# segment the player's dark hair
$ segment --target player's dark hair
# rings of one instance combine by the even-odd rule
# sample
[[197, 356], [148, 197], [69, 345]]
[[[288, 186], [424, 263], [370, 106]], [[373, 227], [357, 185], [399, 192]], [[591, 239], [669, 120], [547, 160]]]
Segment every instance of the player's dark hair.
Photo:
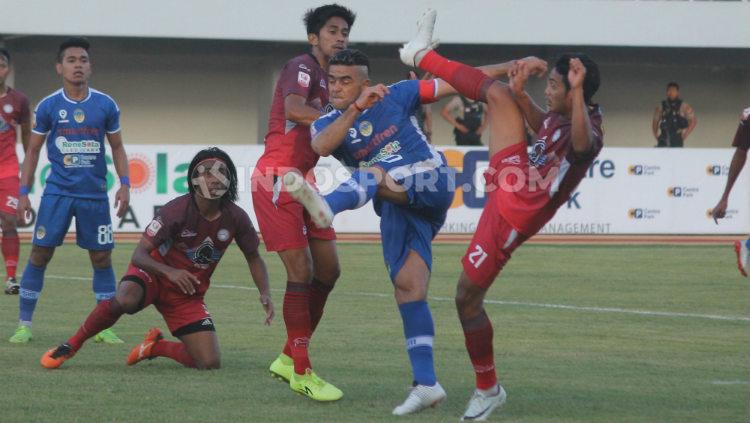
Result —
[[667, 87], [667, 90], [672, 87], [676, 88], [679, 92], [680, 87], [678, 83], [674, 81], [672, 81], [668, 83], [666, 89]]
[[[225, 163], [229, 172], [227, 176], [229, 180], [229, 186], [226, 193], [223, 195], [222, 200], [234, 202], [238, 200], [238, 180], [236, 168], [230, 156], [224, 151], [216, 147], [210, 147], [198, 152], [189, 164], [188, 173], [188, 179], [192, 177], [193, 172], [198, 163], [207, 159], [219, 159]], [[193, 196], [195, 192], [195, 188], [190, 180], [188, 180], [189, 193]]]
[[571, 59], [576, 58], [580, 60], [586, 69], [586, 73], [583, 84], [583, 91], [584, 99], [587, 104], [591, 104], [591, 99], [599, 89], [600, 83], [600, 75], [598, 65], [584, 53], [566, 53], [559, 57], [554, 68], [561, 76], [567, 91], [570, 89], [570, 83], [567, 76], [570, 67], [569, 63]]
[[10, 54], [8, 50], [4, 48], [0, 48], [0, 56], [4, 56], [7, 63], [10, 64], [11, 62], [11, 58]]
[[57, 56], [57, 62], [60, 63], [62, 62], [64, 52], [69, 48], [76, 47], [84, 49], [88, 54], [90, 47], [90, 42], [86, 38], [80, 37], [72, 37], [62, 42], [59, 46]]
[[333, 55], [329, 60], [328, 65], [357, 66], [366, 66], [369, 75], [370, 69], [370, 65], [369, 58], [365, 54], [358, 50], [354, 49], [344, 49]]
[[356, 18], [356, 14], [349, 9], [335, 3], [333, 4], [324, 5], [314, 9], [309, 9], [304, 15], [303, 20], [308, 34], [313, 34], [318, 35], [329, 19], [333, 17], [340, 17], [347, 23], [350, 29], [351, 29]]

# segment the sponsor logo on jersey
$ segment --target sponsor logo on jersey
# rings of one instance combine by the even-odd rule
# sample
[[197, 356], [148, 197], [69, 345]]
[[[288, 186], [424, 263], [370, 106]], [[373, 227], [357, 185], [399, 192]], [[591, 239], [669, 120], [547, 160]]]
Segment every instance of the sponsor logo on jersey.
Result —
[[502, 160], [501, 163], [507, 164], [518, 165], [522, 162], [521, 161], [520, 155], [513, 155]]
[[224, 229], [220, 229], [217, 233], [217, 237], [220, 241], [224, 242], [228, 240], [230, 235], [228, 230]]
[[190, 249], [186, 251], [188, 257], [200, 268], [207, 268], [211, 264], [219, 261], [222, 255], [221, 251], [216, 248], [213, 241], [210, 237], [206, 237], [202, 243], [196, 249]]
[[69, 141], [64, 137], [60, 136], [55, 139], [55, 145], [62, 154], [98, 154], [101, 150], [101, 143], [94, 140]]
[[184, 238], [188, 238], [197, 236], [197, 233], [187, 228], [185, 230], [184, 228], [180, 234], [180, 237]]
[[156, 218], [150, 223], [146, 229], [146, 232], [149, 236], [154, 237], [162, 227], [162, 223], [160, 219]]
[[5, 104], [3, 107], [3, 111], [7, 114], [9, 114], [13, 112], [14, 110], [13, 106], [10, 104]]
[[359, 131], [362, 135], [363, 136], [367, 137], [371, 135], [373, 131], [373, 127], [370, 121], [364, 121], [360, 123], [359, 127]]
[[79, 156], [73, 155], [65, 155], [63, 158], [63, 162], [66, 167], [71, 167], [75, 166], [79, 163], [80, 159]]
[[309, 74], [302, 71], [298, 71], [298, 84], [302, 87], [306, 88], [309, 87], [310, 83], [310, 76]]
[[60, 110], [59, 110], [58, 114], [61, 120], [62, 119], [66, 119], [67, 117], [67, 110], [63, 109], [62, 109]]
[[74, 118], [75, 121], [80, 124], [81, 123], [83, 123], [85, 119], [85, 114], [83, 110], [81, 109], [76, 109], [73, 114]]

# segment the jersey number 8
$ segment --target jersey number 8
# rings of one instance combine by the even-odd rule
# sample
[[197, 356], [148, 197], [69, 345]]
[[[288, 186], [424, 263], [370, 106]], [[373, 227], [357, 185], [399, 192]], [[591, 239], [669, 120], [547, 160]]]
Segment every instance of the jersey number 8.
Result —
[[107, 225], [102, 225], [98, 227], [98, 244], [102, 245], [111, 244], [113, 243], [113, 230], [111, 224]]

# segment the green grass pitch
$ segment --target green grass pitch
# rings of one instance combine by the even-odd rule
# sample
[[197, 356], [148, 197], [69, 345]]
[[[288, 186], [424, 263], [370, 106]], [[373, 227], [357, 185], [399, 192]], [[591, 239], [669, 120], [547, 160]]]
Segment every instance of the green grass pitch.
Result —
[[[34, 318], [34, 340], [26, 346], [6, 342], [16, 326], [18, 297], [2, 296], [0, 327], [0, 422], [398, 422], [457, 422], [474, 387], [472, 373], [452, 299], [464, 245], [436, 245], [430, 300], [436, 326], [435, 359], [439, 379], [449, 394], [443, 406], [404, 419], [389, 415], [393, 407], [405, 399], [410, 377], [401, 324], [378, 245], [339, 244], [343, 275], [331, 296], [322, 323], [311, 344], [311, 359], [318, 373], [345, 391], [342, 401], [321, 405], [294, 393], [267, 374], [267, 366], [280, 351], [285, 335], [281, 309], [285, 276], [277, 256], [264, 253], [270, 271], [277, 317], [271, 328], [262, 325], [263, 313], [239, 250], [232, 247], [219, 266], [206, 301], [215, 319], [222, 352], [222, 369], [205, 373], [186, 369], [163, 357], [127, 368], [124, 359], [151, 326], [166, 327], [152, 307], [135, 316], [124, 316], [114, 328], [127, 344], [109, 347], [90, 342], [58, 371], [46, 371], [39, 366], [40, 355], [72, 334], [94, 305], [89, 280], [91, 272], [87, 254], [71, 244], [59, 248], [47, 271], [48, 278]], [[750, 422], [750, 281], [737, 273], [731, 247], [665, 246], [556, 246], [530, 245], [521, 247], [489, 293], [487, 309], [495, 329], [495, 353], [499, 376], [509, 394], [506, 408], [490, 417], [494, 422]], [[114, 254], [115, 273], [123, 274], [134, 244], [120, 244]], [[22, 256], [28, 255], [28, 245], [22, 245]]]

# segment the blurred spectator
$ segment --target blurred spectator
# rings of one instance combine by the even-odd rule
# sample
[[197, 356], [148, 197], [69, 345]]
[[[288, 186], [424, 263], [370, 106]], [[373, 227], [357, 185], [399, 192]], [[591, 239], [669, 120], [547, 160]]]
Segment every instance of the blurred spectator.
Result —
[[441, 111], [441, 116], [453, 126], [456, 145], [463, 146], [481, 146], [481, 135], [487, 126], [487, 122], [484, 111], [484, 105], [480, 102], [470, 100], [463, 96], [459, 95], [451, 99]]
[[683, 147], [685, 141], [694, 129], [697, 123], [693, 109], [684, 101], [679, 96], [679, 85], [675, 82], [670, 82], [667, 86], [667, 97], [655, 110], [652, 122], [652, 129], [654, 136], [657, 140], [657, 147]]
[[[430, 104], [422, 104], [417, 110], [415, 115], [420, 128], [427, 138], [428, 143], [432, 144], [431, 138], [432, 134], [432, 110]], [[417, 75], [414, 71], [409, 71], [408, 76], [409, 79], [420, 79]], [[421, 79], [425, 80], [434, 79], [430, 73], [426, 73]]]

